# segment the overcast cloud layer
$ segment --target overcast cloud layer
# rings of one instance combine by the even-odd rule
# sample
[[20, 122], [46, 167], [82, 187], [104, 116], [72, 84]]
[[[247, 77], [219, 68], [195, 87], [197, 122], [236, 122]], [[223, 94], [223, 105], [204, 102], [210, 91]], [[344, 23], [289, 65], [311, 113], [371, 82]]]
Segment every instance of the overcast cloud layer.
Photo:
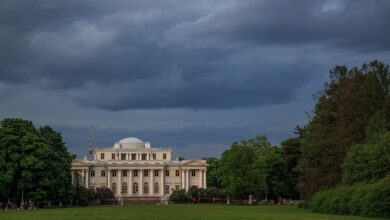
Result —
[[275, 144], [292, 135], [295, 126], [307, 122], [306, 113], [313, 108], [312, 94], [319, 90], [327, 79], [328, 71], [336, 65], [354, 66], [377, 59], [390, 64], [390, 0], [284, 1], [279, 0], [259, 1], [228, 1], [224, 0], [184, 1], [180, 0], [158, 1], [96, 1], [22, 1], [6, 0], [0, 3], [0, 118], [19, 117], [31, 120], [38, 125], [48, 124], [63, 132], [64, 139], [71, 151], [80, 157], [86, 154], [88, 125], [94, 127], [94, 141], [97, 146], [111, 145], [120, 138], [135, 136], [151, 141], [153, 146], [171, 146], [176, 154], [186, 157], [217, 156], [234, 141], [264, 133]]

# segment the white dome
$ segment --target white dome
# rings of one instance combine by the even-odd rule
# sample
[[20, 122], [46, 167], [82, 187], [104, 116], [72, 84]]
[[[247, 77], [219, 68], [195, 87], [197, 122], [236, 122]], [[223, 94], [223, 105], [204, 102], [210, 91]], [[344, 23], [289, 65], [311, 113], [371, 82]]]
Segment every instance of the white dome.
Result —
[[145, 148], [145, 144], [141, 139], [134, 137], [129, 137], [127, 138], [121, 139], [121, 140], [117, 142], [120, 146], [120, 148], [128, 148], [132, 149], [139, 148]]

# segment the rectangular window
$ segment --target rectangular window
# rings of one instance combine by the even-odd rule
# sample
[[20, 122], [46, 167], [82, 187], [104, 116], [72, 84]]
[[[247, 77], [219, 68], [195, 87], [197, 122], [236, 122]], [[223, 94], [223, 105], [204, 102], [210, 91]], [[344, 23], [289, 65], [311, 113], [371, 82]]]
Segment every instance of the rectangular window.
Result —
[[143, 154], [141, 155], [142, 159], [143, 160], [147, 160], [147, 154]]
[[102, 170], [101, 173], [101, 177], [105, 177], [105, 170]]
[[127, 154], [123, 153], [121, 155], [121, 160], [126, 160], [126, 155]]
[[180, 171], [178, 170], [175, 171], [175, 176], [180, 176]]
[[148, 175], [148, 170], [144, 170], [144, 176], [147, 177]]
[[133, 171], [133, 176], [136, 177], [138, 176], [138, 171], [136, 170]]
[[175, 191], [180, 190], [180, 185], [175, 185], [175, 190], [177, 190]]
[[157, 170], [154, 171], [154, 176], [159, 176], [159, 171]]
[[196, 176], [196, 174], [195, 170], [192, 170], [191, 172], [191, 176]]
[[95, 171], [93, 170], [90, 171], [90, 176], [93, 177], [95, 176]]
[[115, 160], [115, 153], [112, 153], [112, 160]]
[[163, 159], [166, 159], [166, 153], [163, 154]]
[[170, 186], [169, 185], [165, 185], [165, 194], [169, 194], [170, 192], [169, 193], [170, 189]]
[[155, 194], [159, 193], [159, 184], [156, 182], [154, 185], [154, 192]]
[[156, 154], [154, 152], [152, 155], [153, 160], [156, 160]]
[[116, 177], [116, 171], [112, 171], [112, 176], [115, 177]]
[[165, 172], [165, 176], [169, 176], [169, 170], [166, 170]]
[[136, 154], [134, 153], [132, 154], [131, 155], [131, 160], [136, 160]]
[[104, 157], [104, 153], [101, 153], [101, 158], [103, 161]]
[[127, 177], [127, 171], [125, 170], [122, 171], [122, 176], [125, 177]]

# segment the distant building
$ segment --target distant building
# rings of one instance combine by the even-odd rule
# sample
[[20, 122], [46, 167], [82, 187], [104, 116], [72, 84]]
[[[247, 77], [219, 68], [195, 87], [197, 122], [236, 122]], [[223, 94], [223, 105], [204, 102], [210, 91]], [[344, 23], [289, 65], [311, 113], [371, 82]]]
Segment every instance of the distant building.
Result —
[[149, 142], [145, 142], [135, 137], [129, 137], [116, 142], [112, 148], [95, 149], [92, 153], [93, 155], [93, 160], [74, 160], [72, 163], [72, 175], [73, 181], [79, 180], [81, 185], [90, 188], [107, 187], [111, 189], [117, 199], [146, 199], [150, 198], [159, 199], [166, 199], [175, 190], [195, 188], [207, 188], [206, 176], [207, 166], [205, 160], [186, 160], [178, 161], [171, 158], [172, 152], [170, 148], [152, 148]]

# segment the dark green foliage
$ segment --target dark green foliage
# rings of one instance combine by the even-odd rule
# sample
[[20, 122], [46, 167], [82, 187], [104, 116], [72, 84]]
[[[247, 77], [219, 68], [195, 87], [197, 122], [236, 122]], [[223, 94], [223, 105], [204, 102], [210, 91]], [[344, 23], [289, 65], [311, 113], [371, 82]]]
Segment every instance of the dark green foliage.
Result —
[[175, 191], [170, 195], [169, 200], [176, 203], [188, 203], [190, 201], [190, 197], [186, 192], [186, 190], [182, 189], [184, 190], [179, 190]]
[[111, 200], [115, 198], [113, 192], [112, 193], [111, 189], [107, 188], [96, 188], [96, 200], [97, 198], [100, 202], [104, 202], [108, 200]]
[[301, 129], [299, 139], [299, 149], [301, 154], [295, 169], [299, 174], [297, 185], [301, 194], [304, 198], [308, 198], [315, 192], [323, 188], [328, 188], [336, 185], [340, 183], [342, 178], [342, 164], [347, 153], [352, 145], [360, 144], [364, 142], [366, 138], [368, 124], [373, 115], [383, 112], [383, 116], [388, 122], [390, 118], [390, 74], [387, 66], [377, 60], [358, 68], [357, 67], [349, 69], [344, 66], [336, 66], [330, 73], [331, 78], [330, 82], [326, 84], [324, 89], [319, 95], [317, 103], [313, 111], [312, 116], [308, 124]]
[[306, 202], [306, 207], [314, 211], [337, 214], [349, 214], [366, 216], [385, 217], [390, 217], [390, 175], [374, 183], [360, 183], [349, 186], [345, 185], [322, 191], [316, 193], [311, 199]]
[[222, 184], [223, 188], [230, 197], [237, 199], [246, 199], [250, 194], [254, 195], [258, 198], [276, 199], [277, 197], [282, 196], [285, 188], [285, 174], [284, 163], [281, 149], [273, 146], [268, 142], [265, 136], [257, 136], [256, 138], [242, 141], [237, 143], [233, 143], [231, 147], [223, 153], [220, 162], [220, 169]]
[[45, 127], [38, 130], [35, 128], [31, 121], [19, 119], [5, 119], [1, 121], [0, 132], [0, 170], [2, 174], [0, 177], [0, 197], [2, 200], [9, 199], [22, 203], [30, 199], [36, 203], [47, 201], [58, 202], [65, 202], [70, 199], [69, 194], [71, 190], [71, 179], [70, 168], [72, 158], [64, 145], [60, 134], [54, 131], [49, 127]]
[[222, 179], [221, 166], [220, 162], [217, 158], [213, 157], [209, 158], [206, 158], [207, 166], [208, 164], [207, 171], [207, 185], [210, 187], [222, 188]]
[[343, 165], [344, 170], [343, 181], [346, 184], [353, 184], [359, 182], [366, 182], [375, 181], [382, 178], [387, 175], [390, 175], [390, 132], [386, 132], [386, 133], [375, 135], [375, 139], [371, 139], [367, 143], [359, 144], [352, 146], [346, 157], [345, 161]]

